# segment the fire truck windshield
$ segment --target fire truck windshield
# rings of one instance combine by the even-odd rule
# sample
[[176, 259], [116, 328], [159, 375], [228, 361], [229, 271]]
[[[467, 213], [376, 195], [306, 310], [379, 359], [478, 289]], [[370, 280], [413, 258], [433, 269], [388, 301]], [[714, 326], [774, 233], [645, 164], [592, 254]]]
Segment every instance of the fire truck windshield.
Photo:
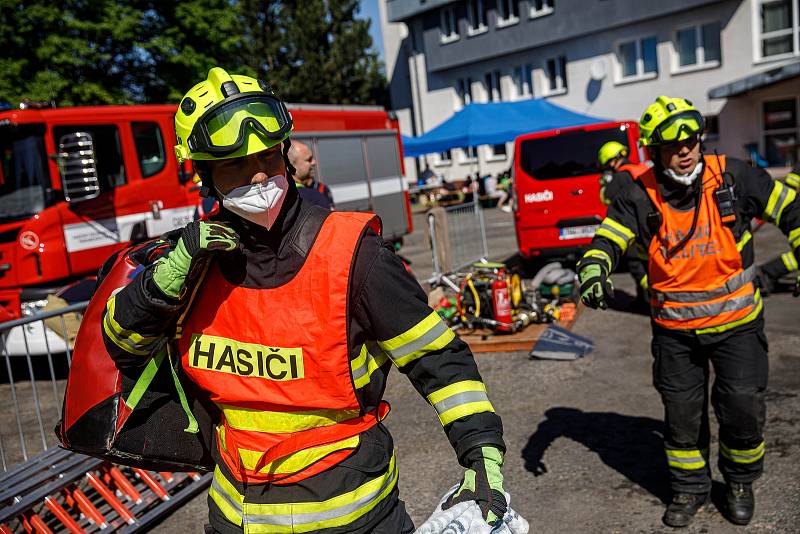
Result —
[[0, 223], [27, 218], [43, 210], [46, 202], [45, 188], [49, 187], [48, 170], [43, 137], [44, 129], [43, 125], [0, 125]]

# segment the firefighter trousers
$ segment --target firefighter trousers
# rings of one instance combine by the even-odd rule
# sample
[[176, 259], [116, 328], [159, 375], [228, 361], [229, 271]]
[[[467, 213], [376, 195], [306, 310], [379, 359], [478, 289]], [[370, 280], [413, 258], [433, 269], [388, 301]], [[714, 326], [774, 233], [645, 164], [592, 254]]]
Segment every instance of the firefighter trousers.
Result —
[[713, 366], [715, 376], [709, 397], [719, 424], [718, 467], [727, 482], [752, 482], [762, 474], [764, 457], [765, 392], [768, 374], [767, 342], [763, 329], [763, 320], [759, 318], [757, 324], [720, 336], [699, 335], [684, 331], [669, 330], [653, 325], [653, 383], [661, 395], [665, 411], [665, 437], [664, 444], [672, 489], [676, 492], [703, 493], [710, 491], [709, 449], [710, 437], [708, 408], [710, 372], [709, 363]]

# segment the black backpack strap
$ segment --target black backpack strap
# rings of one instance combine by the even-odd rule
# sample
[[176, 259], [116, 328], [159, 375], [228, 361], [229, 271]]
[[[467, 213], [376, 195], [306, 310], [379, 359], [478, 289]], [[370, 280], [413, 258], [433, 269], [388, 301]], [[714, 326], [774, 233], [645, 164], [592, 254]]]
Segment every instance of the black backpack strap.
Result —
[[290, 237], [290, 246], [304, 258], [306, 258], [312, 247], [326, 219], [331, 213], [331, 211], [318, 206], [312, 206], [301, 215], [299, 220], [296, 224], [293, 233]]

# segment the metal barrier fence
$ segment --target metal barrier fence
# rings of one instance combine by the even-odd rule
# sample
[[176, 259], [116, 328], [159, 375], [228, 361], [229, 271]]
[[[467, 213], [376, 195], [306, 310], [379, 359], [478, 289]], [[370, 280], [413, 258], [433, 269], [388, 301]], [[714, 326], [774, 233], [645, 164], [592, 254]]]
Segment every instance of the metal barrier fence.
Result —
[[[0, 324], [0, 355], [5, 365], [0, 367], [0, 403], [7, 408], [0, 413], [0, 534], [27, 532], [88, 534], [108, 530], [130, 533], [148, 530], [164, 517], [196, 496], [210, 485], [212, 474], [159, 472], [115, 465], [110, 462], [58, 448], [54, 428], [61, 416], [66, 379], [71, 362], [73, 344], [82, 315], [88, 303], [84, 302]], [[2, 376], [3, 367], [7, 376]]]
[[472, 201], [461, 205], [433, 209], [428, 215], [428, 228], [433, 258], [433, 278], [439, 278], [442, 274], [460, 269], [488, 257], [489, 253], [483, 211], [475, 194]]
[[0, 356], [4, 361], [6, 376], [0, 383], [0, 402], [3, 406], [12, 408], [4, 411], [5, 415], [0, 417], [0, 466], [4, 471], [55, 445], [57, 441], [53, 428], [60, 418], [67, 372], [71, 363], [71, 343], [74, 338], [76, 325], [89, 302], [83, 302], [0, 324]]

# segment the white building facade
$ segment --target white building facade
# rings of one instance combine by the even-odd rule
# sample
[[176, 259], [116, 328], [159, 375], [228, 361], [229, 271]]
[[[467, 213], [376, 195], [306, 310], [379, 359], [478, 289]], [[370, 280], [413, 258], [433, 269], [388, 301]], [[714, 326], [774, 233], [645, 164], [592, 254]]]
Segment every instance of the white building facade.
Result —
[[[380, 0], [382, 29], [392, 105], [398, 115], [403, 135], [416, 136], [433, 129], [468, 102], [511, 101], [528, 98], [543, 98], [577, 112], [613, 120], [636, 120], [657, 95], [685, 96], [707, 116], [707, 147], [744, 159], [756, 154], [778, 167], [797, 161], [800, 135], [800, 0], [541, 0]], [[459, 180], [480, 168], [482, 174], [496, 174], [511, 167], [513, 143], [480, 147], [476, 151], [459, 149], [405, 161], [408, 178], [416, 181], [416, 172], [427, 167], [449, 180]]]

